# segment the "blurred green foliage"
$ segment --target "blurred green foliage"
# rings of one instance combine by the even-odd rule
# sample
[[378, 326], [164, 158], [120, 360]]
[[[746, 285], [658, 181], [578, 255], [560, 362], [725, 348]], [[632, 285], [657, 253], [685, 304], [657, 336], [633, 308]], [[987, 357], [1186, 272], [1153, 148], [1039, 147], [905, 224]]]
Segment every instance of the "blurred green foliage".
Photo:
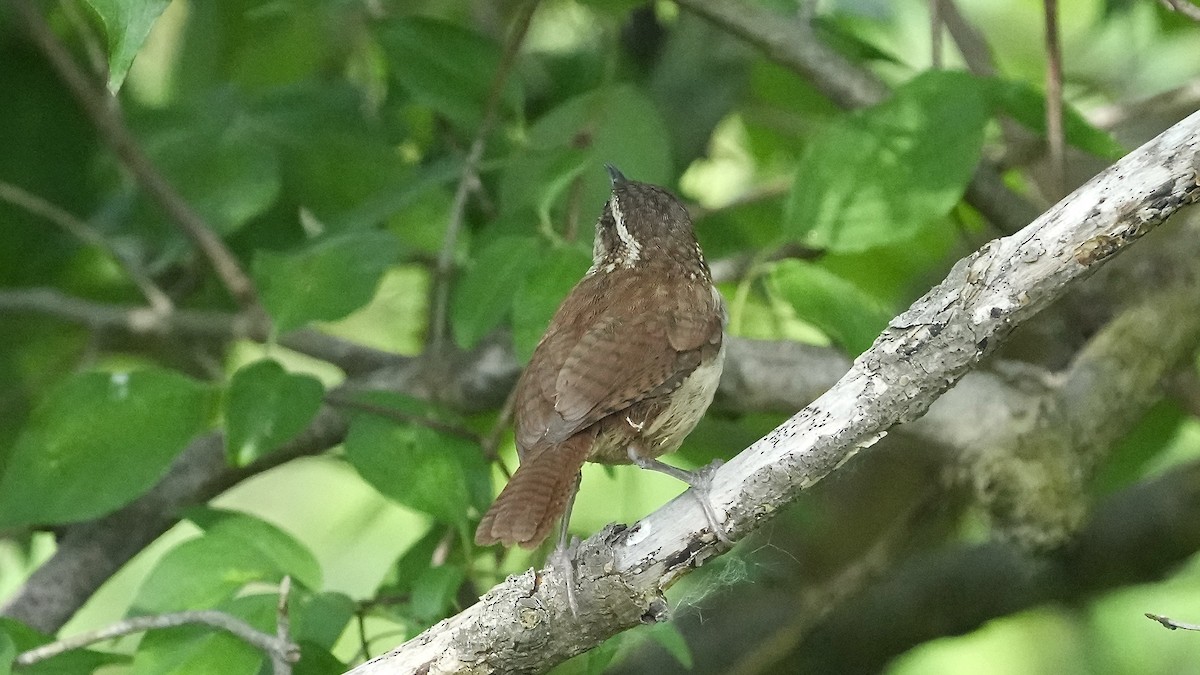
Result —
[[[607, 161], [634, 179], [666, 185], [695, 207], [697, 233], [711, 261], [745, 257], [745, 273], [723, 281], [735, 335], [829, 343], [854, 356], [956, 259], [996, 234], [961, 199], [977, 163], [1002, 143], [1000, 120], [1014, 121], [1036, 137], [1044, 132], [1039, 3], [959, 2], [992, 49], [999, 76], [969, 75], [955, 53], [944, 71], [929, 69], [926, 2], [819, 2], [815, 34], [860, 67], [871, 68], [894, 90], [888, 99], [864, 110], [841, 112], [809, 82], [722, 30], [667, 2], [544, 0], [502, 87], [496, 85], [518, 3], [418, 0], [71, 0], [37, 6], [97, 86], [111, 91], [124, 120], [154, 165], [249, 269], [274, 328], [264, 348], [191, 336], [160, 340], [11, 310], [15, 291], [44, 288], [132, 308], [144, 303], [122, 260], [147, 272], [179, 308], [231, 315], [237, 308], [207, 263], [117, 159], [5, 5], [0, 10], [0, 178], [76, 216], [110, 246], [78, 237], [5, 198], [0, 202], [0, 527], [6, 537], [0, 580], [10, 589], [41, 563], [27, 532], [100, 517], [144, 495], [197, 436], [223, 431], [230, 466], [253, 466], [305, 431], [336, 375], [275, 343], [303, 327], [404, 354], [419, 352], [429, 331], [437, 272], [466, 158], [493, 104], [492, 124], [452, 247], [447, 335], [464, 350], [494, 339], [510, 341], [520, 362], [527, 360], [562, 297], [590, 265], [591, 225], [608, 195]], [[501, 557], [474, 548], [470, 535], [500, 475], [481, 451], [498, 417], [495, 410], [470, 415], [406, 395], [356, 395], [345, 443], [318, 464], [287, 463], [196, 510], [66, 627], [66, 634], [135, 614], [205, 608], [226, 610], [268, 633], [275, 631], [275, 583], [292, 578], [292, 635], [303, 647], [297, 673], [335, 673], [430, 626], [533, 559], [520, 550]], [[1200, 76], [1200, 29], [1151, 3], [1076, 0], [1063, 3], [1068, 85], [1067, 140], [1073, 147], [1110, 160], [1125, 149], [1080, 112], [1161, 91]], [[190, 625], [65, 655], [20, 672], [259, 673], [264, 654], [226, 634]], [[895, 672], [1012, 672], [1032, 672], [1052, 660], [992, 658], [1040, 640], [1019, 622], [1063, 631], [1055, 615], [1034, 614], [946, 645], [922, 647], [896, 663]], [[1164, 404], [1135, 431], [1097, 481], [1097, 492], [1110, 492], [1196, 453], [1196, 420]], [[587, 467], [574, 528], [580, 532], [644, 515], [681, 490], [670, 478]], [[559, 671], [604, 673], [649, 640], [679, 667], [709, 673], [672, 624], [619, 635]], [[737, 451], [792, 411], [707, 418], [680, 455], [696, 465]], [[0, 626], [0, 671], [19, 652], [52, 639], [6, 619]], [[1167, 672], [1172, 652], [1162, 648], [1139, 661], [1107, 663], [1094, 672]], [[754, 4], [794, 18], [795, 2]], [[503, 440], [498, 455], [512, 467], [512, 440]], [[1056, 655], [1075, 660], [1079, 652], [1056, 641]], [[1093, 633], [1111, 620], [1098, 602]], [[1029, 181], [1016, 167], [1005, 176], [1015, 186]], [[805, 259], [772, 259], [790, 249]]]

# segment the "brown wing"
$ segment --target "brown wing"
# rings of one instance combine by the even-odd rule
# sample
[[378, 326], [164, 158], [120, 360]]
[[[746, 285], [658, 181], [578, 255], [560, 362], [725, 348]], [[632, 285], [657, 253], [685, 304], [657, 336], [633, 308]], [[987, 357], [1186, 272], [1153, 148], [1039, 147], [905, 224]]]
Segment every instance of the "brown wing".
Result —
[[[564, 302], [554, 323], [560, 330], [546, 334], [518, 386], [516, 402], [518, 424], [516, 434], [523, 461], [563, 441], [607, 415], [623, 409], [642, 399], [671, 389], [698, 365], [705, 352], [719, 350], [723, 315], [712, 311], [721, 302], [704, 280], [676, 288], [677, 295], [670, 299], [661, 288], [647, 284], [644, 275], [608, 274], [601, 283], [594, 277], [585, 278]], [[578, 294], [592, 299], [587, 304], [574, 301]]]

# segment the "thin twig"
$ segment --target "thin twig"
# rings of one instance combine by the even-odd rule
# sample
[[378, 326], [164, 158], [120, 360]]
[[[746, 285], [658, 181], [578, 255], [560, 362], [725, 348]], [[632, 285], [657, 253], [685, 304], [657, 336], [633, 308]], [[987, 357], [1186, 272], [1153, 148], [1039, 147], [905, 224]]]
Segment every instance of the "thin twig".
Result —
[[124, 255], [108, 240], [86, 222], [63, 209], [13, 184], [0, 180], [0, 200], [6, 201], [51, 222], [85, 243], [97, 247], [104, 251], [122, 268], [133, 283], [137, 286], [153, 309], [164, 313], [172, 311], [173, 304], [170, 299], [139, 266], [134, 260]]
[[[279, 644], [291, 645], [290, 636], [289, 596], [291, 591], [291, 575], [284, 575], [280, 584], [276, 622], [276, 638]], [[280, 651], [270, 651], [274, 675], [292, 675], [291, 663], [299, 659], [290, 657], [293, 655]]]
[[144, 152], [115, 109], [108, 104], [109, 96], [104, 89], [97, 88], [75, 61], [66, 47], [54, 33], [44, 17], [30, 0], [16, 0], [13, 4], [34, 41], [58, 73], [97, 129], [101, 137], [133, 175], [141, 187], [156, 200], [169, 217], [193, 242], [209, 261], [227, 291], [264, 331], [269, 321], [259, 299], [258, 291], [234, 255], [212, 229], [167, 180]]
[[571, 183], [568, 193], [566, 215], [566, 225], [563, 238], [566, 242], [575, 242], [578, 236], [580, 217], [581, 204], [583, 193], [583, 173], [575, 176]]
[[422, 426], [476, 443], [483, 443], [479, 435], [468, 429], [430, 418], [405, 412], [397, 409], [345, 397], [330, 393], [325, 396], [326, 403], [335, 407], [357, 410], [407, 424], [414, 424]]
[[944, 22], [942, 18], [942, 0], [928, 0], [930, 21], [931, 69], [940, 71], [943, 67], [943, 30]]
[[982, 33], [963, 16], [954, 0], [938, 0], [941, 20], [970, 71], [978, 75], [986, 77], [995, 76], [996, 70], [990, 47]]
[[370, 645], [366, 634], [365, 619], [366, 608], [361, 606], [355, 612], [360, 648], [353, 661], [370, 659]]
[[452, 204], [435, 272], [429, 343], [433, 353], [440, 354], [445, 348], [450, 283], [452, 275], [458, 236], [464, 222], [467, 199], [478, 179], [477, 170], [485, 149], [489, 135], [497, 120], [499, 105], [503, 97], [503, 92], [521, 46], [528, 31], [538, 0], [527, 0], [518, 8], [513, 30], [506, 44], [504, 53], [492, 81], [479, 128], [464, 162], [461, 175]]
[[768, 251], [751, 251], [715, 260], [710, 263], [711, 274], [715, 283], [743, 281], [758, 264], [773, 262], [788, 259], [811, 260], [819, 259], [825, 252], [819, 249], [809, 247], [793, 242], [784, 244], [776, 249]]
[[17, 656], [15, 665], [28, 666], [76, 649], [131, 634], [149, 630], [171, 628], [187, 625], [205, 625], [222, 630], [271, 655], [293, 662], [299, 659], [299, 646], [289, 641], [262, 632], [237, 617], [215, 610], [193, 610], [164, 614], [133, 617], [105, 627], [46, 644], [24, 652]]
[[513, 415], [515, 398], [515, 387], [509, 393], [499, 413], [495, 422], [489, 432], [484, 438], [482, 444], [483, 457], [489, 462], [496, 462], [506, 479], [511, 479], [511, 473], [506, 465], [498, 460], [498, 451], [501, 439], [508, 428]]
[[1192, 4], [1186, 0], [1159, 0], [1169, 10], [1177, 12], [1193, 20], [1200, 21], [1200, 7]]
[[[212, 310], [178, 309], [163, 313], [152, 308], [102, 303], [70, 296], [52, 288], [31, 288], [25, 289], [0, 290], [0, 315], [7, 313], [25, 313], [38, 314], [85, 326], [95, 331], [121, 331], [137, 336], [155, 336], [167, 338], [198, 338], [219, 340], [264, 339], [252, 320], [242, 315]], [[278, 344], [292, 350], [335, 365], [350, 375], [361, 375], [388, 367], [397, 367], [412, 362], [413, 358], [373, 348], [310, 329], [301, 329], [279, 336]]]
[[1144, 616], [1159, 623], [1170, 630], [1174, 630], [1179, 629], [1193, 631], [1200, 631], [1200, 624], [1193, 624], [1180, 622], [1165, 616], [1151, 613], [1145, 613]]
[[1065, 145], [1065, 136], [1063, 122], [1063, 66], [1057, 15], [1057, 0], [1044, 0], [1045, 22], [1045, 46], [1047, 54], [1046, 103], [1046, 131], [1049, 148], [1049, 158], [1052, 176], [1050, 189], [1055, 200], [1061, 197], [1066, 193]]
[[95, 330], [118, 330], [141, 336], [187, 336], [199, 338], [233, 339], [250, 337], [253, 328], [250, 322], [237, 315], [218, 311], [178, 309], [165, 314], [148, 307], [132, 307], [94, 302], [70, 296], [51, 288], [0, 290], [0, 313], [36, 313], [83, 325]]

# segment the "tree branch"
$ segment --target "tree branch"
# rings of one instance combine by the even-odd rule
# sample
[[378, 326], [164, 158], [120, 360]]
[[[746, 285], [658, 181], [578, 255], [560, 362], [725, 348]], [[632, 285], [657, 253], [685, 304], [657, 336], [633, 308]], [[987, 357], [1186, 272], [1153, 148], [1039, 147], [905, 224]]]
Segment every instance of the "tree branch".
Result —
[[1165, 616], [1151, 613], [1145, 613], [1146, 617], [1159, 623], [1166, 628], [1173, 630], [1180, 629], [1192, 631], [1200, 631], [1200, 624], [1183, 623]]
[[1048, 191], [1057, 198], [1066, 192], [1066, 147], [1063, 117], [1063, 70], [1058, 21], [1058, 0], [1043, 0], [1045, 45], [1047, 60], [1046, 83], [1046, 135], [1049, 147], [1049, 157], [1052, 180]]
[[496, 121], [505, 86], [530, 25], [539, 0], [525, 0], [518, 7], [512, 32], [507, 41], [501, 61], [493, 78], [480, 125], [464, 163], [461, 176], [453, 200], [450, 215], [437, 261], [434, 279], [435, 284], [430, 325], [431, 335], [430, 340], [434, 353], [440, 353], [445, 346], [450, 285], [458, 236], [465, 217], [467, 197], [478, 181], [477, 169], [485, 150], [488, 138]]
[[274, 675], [285, 675], [290, 672], [290, 663], [299, 660], [300, 646], [287, 639], [286, 634], [277, 637], [262, 632], [234, 615], [214, 610], [191, 610], [172, 613], [132, 617], [105, 627], [46, 644], [19, 654], [14, 663], [19, 666], [29, 666], [73, 650], [80, 649], [93, 644], [148, 630], [171, 628], [187, 625], [206, 625], [229, 633], [270, 655], [273, 661], [284, 664], [283, 670], [276, 666]]
[[[259, 332], [253, 320], [243, 315], [211, 310], [174, 309], [165, 313], [149, 307], [135, 307], [97, 302], [67, 295], [52, 287], [23, 289], [0, 290], [0, 314], [24, 313], [39, 314], [82, 325], [97, 331], [119, 331], [133, 336], [190, 339], [234, 340], [247, 339], [262, 341], [265, 336]], [[361, 345], [311, 329], [300, 329], [278, 337], [278, 343], [282, 346], [338, 366], [350, 377], [411, 363], [413, 358]]]
[[[819, 399], [713, 473], [709, 500], [726, 513], [725, 531], [737, 538], [761, 526], [803, 491], [883, 436], [893, 425], [920, 417], [934, 400], [996, 346], [1016, 326], [1064, 294], [1069, 287], [1185, 205], [1200, 200], [1200, 113], [1195, 113], [1105, 171], [1020, 232], [992, 242], [956, 265], [945, 280], [894, 321], [842, 379]], [[440, 673], [539, 672], [637, 623], [663, 621], [668, 611], [662, 592], [681, 576], [723, 552], [694, 497], [679, 497], [631, 527], [610, 526], [581, 545], [577, 558], [579, 615], [568, 610], [561, 577], [552, 569], [513, 576], [484, 595], [476, 605], [440, 623], [391, 652], [353, 670], [358, 675], [410, 672]]]

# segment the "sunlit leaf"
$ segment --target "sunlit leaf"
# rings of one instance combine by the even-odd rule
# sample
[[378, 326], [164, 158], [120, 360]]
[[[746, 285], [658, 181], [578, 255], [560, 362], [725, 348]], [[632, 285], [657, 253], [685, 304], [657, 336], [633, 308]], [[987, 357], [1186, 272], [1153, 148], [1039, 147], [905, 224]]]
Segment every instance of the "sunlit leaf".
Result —
[[849, 282], [812, 263], [796, 260], [787, 260], [774, 264], [769, 275], [769, 281], [774, 292], [793, 307], [798, 317], [812, 323], [852, 354], [857, 354], [867, 349], [887, 324], [892, 314], [882, 303]]
[[0, 631], [0, 675], [11, 675], [13, 664], [17, 655], [16, 646], [12, 639], [6, 632]]
[[108, 89], [115, 94], [120, 88], [137, 53], [146, 39], [154, 23], [170, 3], [170, 0], [86, 0], [100, 18], [104, 26], [108, 44], [109, 68]]
[[[1010, 116], [1026, 127], [1044, 135], [1046, 128], [1045, 95], [1026, 83], [1009, 80], [985, 80], [986, 90], [999, 111]], [[1063, 129], [1067, 143], [1103, 158], [1116, 160], [1127, 152], [1110, 134], [1090, 124], [1075, 107], [1067, 103], [1063, 110]]]
[[246, 548], [257, 550], [265, 559], [272, 561], [275, 566], [309, 588], [321, 587], [322, 574], [319, 564], [311, 552], [292, 536], [274, 525], [252, 515], [217, 509], [206, 508], [189, 511], [187, 515], [188, 519], [202, 528], [209, 540], [224, 539], [241, 542]]
[[447, 564], [433, 567], [427, 567], [414, 583], [412, 596], [409, 606], [413, 617], [421, 621], [431, 623], [446, 616], [448, 612], [453, 606], [458, 590], [462, 583], [465, 575], [461, 568]]
[[275, 584], [287, 575], [308, 586], [320, 586], [320, 568], [310, 552], [292, 537], [270, 524], [245, 514], [200, 511], [191, 516], [206, 529], [205, 535], [179, 543], [161, 558], [142, 584], [134, 602], [134, 611], [148, 613], [215, 607], [233, 598], [248, 584], [257, 582]]
[[[610, 192], [609, 177], [603, 169], [603, 163], [614, 163], [629, 179], [669, 185], [672, 172], [672, 155], [667, 127], [655, 105], [641, 90], [629, 85], [617, 85], [596, 90], [564, 102], [540, 118], [530, 129], [526, 146], [511, 159], [501, 180], [501, 207], [504, 214], [533, 213], [549, 214], [549, 204], [569, 201], [578, 205], [581, 222], [591, 224], [597, 217]], [[577, 175], [580, 184], [571, 184]]]
[[264, 302], [280, 333], [295, 329], [311, 321], [340, 319], [367, 303], [371, 299], [382, 275], [395, 260], [398, 253], [398, 244], [394, 236], [385, 232], [368, 231], [343, 234], [320, 240], [298, 251], [278, 253], [263, 251], [255, 258], [252, 270]]
[[963, 73], [945, 71], [922, 74], [896, 90], [886, 102], [831, 124], [813, 139], [800, 161], [785, 217], [785, 228], [811, 246], [834, 251], [858, 251], [910, 237], [922, 227], [946, 215], [960, 199], [979, 159], [989, 110], [979, 81]]
[[252, 136], [250, 129], [235, 127], [221, 132], [216, 138], [202, 137], [198, 134], [167, 134], [154, 138], [148, 149], [156, 164], [192, 207], [203, 216], [214, 229], [223, 234], [234, 233], [255, 217], [263, 213], [276, 201], [281, 189], [280, 167], [274, 147]]
[[683, 668], [690, 670], [693, 666], [693, 660], [690, 648], [683, 635], [675, 624], [667, 622], [650, 625], [643, 629], [649, 633], [651, 639], [666, 650]]

